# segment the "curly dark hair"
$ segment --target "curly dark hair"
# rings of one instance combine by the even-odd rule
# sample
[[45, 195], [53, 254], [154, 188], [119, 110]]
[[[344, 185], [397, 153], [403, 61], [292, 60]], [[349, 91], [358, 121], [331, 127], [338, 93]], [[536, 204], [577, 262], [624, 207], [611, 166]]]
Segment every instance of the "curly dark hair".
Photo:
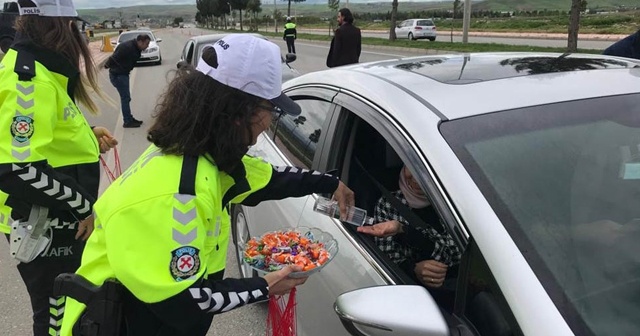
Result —
[[[209, 154], [220, 170], [229, 173], [241, 161], [252, 141], [251, 127], [253, 118], [262, 99], [223, 84], [200, 72], [190, 66], [176, 71], [176, 76], [168, 86], [155, 110], [155, 122], [150, 129], [147, 138], [166, 154], [199, 156]], [[213, 67], [218, 67], [214, 48], [207, 48], [203, 53], [203, 59]]]

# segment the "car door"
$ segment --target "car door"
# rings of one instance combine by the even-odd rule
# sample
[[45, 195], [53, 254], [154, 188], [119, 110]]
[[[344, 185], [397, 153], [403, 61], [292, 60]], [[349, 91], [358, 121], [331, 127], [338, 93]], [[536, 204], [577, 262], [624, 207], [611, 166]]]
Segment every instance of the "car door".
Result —
[[[325, 335], [348, 335], [341, 325], [333, 309], [334, 300], [341, 293], [358, 287], [388, 283], [379, 272], [368, 266], [369, 262], [357, 246], [353, 243], [340, 222], [313, 211], [313, 206], [318, 195], [263, 202], [255, 207], [241, 207], [242, 215], [247, 224], [247, 228], [251, 236], [260, 236], [265, 232], [282, 229], [293, 229], [297, 227], [313, 227], [329, 233], [337, 240], [339, 251], [331, 263], [308, 279], [304, 286], [299, 287], [297, 294], [298, 335], [320, 336]], [[324, 153], [333, 151], [326, 146], [327, 134], [331, 132], [330, 127], [336, 128], [332, 120], [335, 107], [331, 102], [337, 91], [323, 88], [306, 88], [289, 91], [288, 93], [302, 108], [302, 115], [295, 117], [283, 116], [266, 132], [261, 135], [257, 144], [251, 148], [249, 154], [261, 157], [276, 166], [292, 165], [305, 169], [313, 169], [324, 170], [327, 166], [323, 161]]]

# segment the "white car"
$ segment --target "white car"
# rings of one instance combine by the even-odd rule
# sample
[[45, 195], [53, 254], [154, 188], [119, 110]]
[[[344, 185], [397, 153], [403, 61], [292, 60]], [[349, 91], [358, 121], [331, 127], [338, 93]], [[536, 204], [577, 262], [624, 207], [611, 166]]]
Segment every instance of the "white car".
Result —
[[[354, 226], [313, 211], [318, 195], [264, 202], [254, 207], [234, 206], [232, 229], [239, 261], [243, 261], [243, 242], [272, 230], [313, 227], [331, 234], [340, 247], [334, 259], [297, 290], [297, 334], [306, 336], [381, 335], [559, 336], [578, 335], [640, 335], [640, 61], [599, 55], [532, 53], [480, 53], [476, 54], [425, 56], [360, 64], [305, 74], [284, 83], [284, 91], [302, 107], [301, 116], [281, 116], [270, 130], [261, 135], [249, 153], [280, 167], [290, 165], [326, 172], [333, 171], [354, 191], [356, 205], [371, 214], [384, 189], [396, 192], [400, 168], [405, 164], [427, 195], [437, 217], [424, 221], [435, 229], [447, 231], [463, 254], [460, 263], [450, 266], [445, 289], [424, 289], [433, 279], [415, 279], [413, 264], [433, 257], [433, 245], [420, 245], [428, 257], [411, 259], [404, 269], [390, 260], [370, 236], [357, 232]], [[240, 268], [244, 277], [254, 274], [245, 264]]]
[[[227, 35], [225, 34], [211, 34], [207, 35], [195, 36], [186, 41], [178, 63], [176, 65], [178, 69], [179, 69], [185, 66], [190, 66], [195, 67], [197, 62], [200, 58], [202, 51], [205, 46], [213, 44]], [[296, 55], [292, 53], [288, 53], [285, 57], [281, 57], [282, 63], [282, 80], [283, 82], [299, 76], [299, 72], [289, 64], [296, 60]], [[254, 33], [249, 34], [263, 39], [268, 40], [265, 36]]]
[[131, 31], [127, 31], [120, 34], [116, 42], [116, 48], [120, 43], [131, 40], [135, 39], [138, 35], [143, 34], [150, 36], [150, 43], [148, 48], [143, 51], [140, 58], [137, 63], [142, 64], [150, 63], [158, 65], [162, 64], [162, 58], [159, 44], [162, 40], [154, 35], [152, 31], [148, 30], [135, 30]]
[[437, 36], [437, 30], [433, 20], [429, 19], [408, 19], [399, 24], [395, 29], [396, 37], [399, 38], [407, 38], [411, 40], [423, 39], [427, 39], [431, 41], [435, 41]]

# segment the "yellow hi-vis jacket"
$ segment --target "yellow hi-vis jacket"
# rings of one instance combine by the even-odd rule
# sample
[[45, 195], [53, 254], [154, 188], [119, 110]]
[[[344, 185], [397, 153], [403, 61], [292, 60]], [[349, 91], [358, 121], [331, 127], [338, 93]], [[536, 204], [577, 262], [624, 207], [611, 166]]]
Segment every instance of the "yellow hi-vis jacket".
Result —
[[[79, 71], [61, 55], [45, 51], [27, 42], [18, 41], [7, 53], [0, 64], [0, 130], [0, 181], [0, 188], [4, 197], [0, 196], [0, 232], [9, 232], [7, 213], [13, 211], [14, 219], [26, 218], [33, 204], [48, 206], [52, 229], [76, 229], [75, 223], [91, 214], [91, 204], [97, 195], [99, 180], [99, 150], [97, 140], [85, 118], [74, 102], [72, 94], [79, 80]], [[56, 235], [52, 247], [63, 237], [62, 245], [77, 244], [71, 233], [61, 233]]]
[[[263, 278], [243, 279], [224, 279], [222, 287], [233, 290], [212, 289], [207, 283], [214, 274], [221, 274], [225, 267], [230, 234], [230, 222], [227, 204], [240, 202], [252, 193], [266, 186], [271, 179], [273, 167], [260, 159], [245, 156], [242, 161], [246, 176], [242, 189], [230, 175], [222, 172], [207, 157], [191, 158], [191, 162], [197, 162], [197, 169], [191, 167], [187, 157], [164, 154], [152, 144], [124, 174], [113, 182], [95, 204], [95, 228], [85, 247], [81, 265], [77, 272], [95, 285], [102, 285], [108, 278], [115, 278], [138, 300], [154, 309], [168, 309], [176, 320], [162, 319], [167, 328], [185, 322], [183, 318], [195, 318], [207, 313], [222, 312], [252, 302], [266, 300], [268, 293], [266, 282]], [[72, 329], [85, 309], [84, 305], [69, 297], [67, 300], [61, 335], [70, 336]], [[180, 300], [186, 296], [201, 303], [187, 304]], [[190, 312], [194, 305], [196, 311]]]

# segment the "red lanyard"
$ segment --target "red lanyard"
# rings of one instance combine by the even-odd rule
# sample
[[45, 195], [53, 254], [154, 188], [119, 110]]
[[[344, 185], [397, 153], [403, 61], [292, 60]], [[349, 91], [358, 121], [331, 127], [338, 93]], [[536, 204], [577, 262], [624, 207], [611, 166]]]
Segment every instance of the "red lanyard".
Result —
[[106, 172], [110, 182], [112, 182], [116, 180], [122, 173], [117, 147], [113, 147], [115, 166], [113, 170], [110, 169], [102, 155], [100, 155], [100, 160], [103, 167], [105, 171]]

